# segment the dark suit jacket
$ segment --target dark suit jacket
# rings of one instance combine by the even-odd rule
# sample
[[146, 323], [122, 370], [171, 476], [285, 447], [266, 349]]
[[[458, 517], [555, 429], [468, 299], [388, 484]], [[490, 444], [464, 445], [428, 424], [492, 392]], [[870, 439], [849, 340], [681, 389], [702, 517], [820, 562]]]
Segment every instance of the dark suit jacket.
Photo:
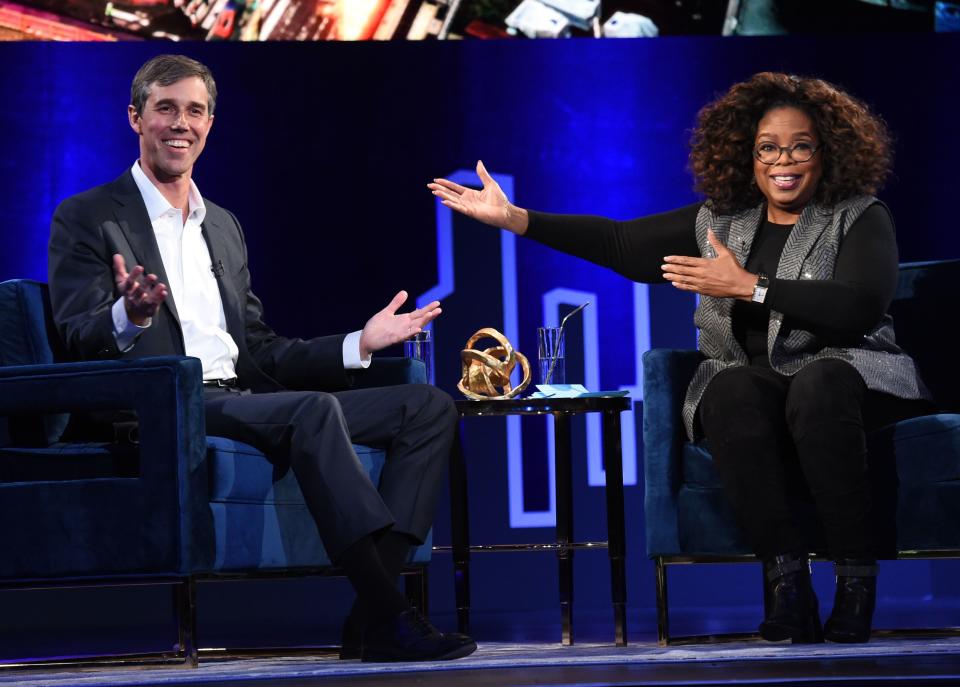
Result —
[[[119, 296], [113, 277], [112, 254], [122, 254], [129, 269], [138, 264], [167, 284], [167, 278], [149, 217], [131, 172], [127, 170], [116, 180], [64, 200], [53, 216], [48, 257], [48, 276], [53, 315], [68, 353], [73, 359], [136, 358], [161, 355], [184, 355], [185, 349], [176, 304], [170, 294], [130, 351], [120, 352], [116, 345], [111, 309]], [[241, 228], [233, 214], [204, 198], [206, 214], [202, 229], [214, 265], [223, 264], [223, 273], [218, 280], [228, 331], [238, 345], [237, 375], [242, 386], [261, 392], [291, 389], [341, 390], [351, 386], [341, 358], [344, 335], [326, 336], [306, 341], [278, 336], [264, 323], [262, 303], [251, 291], [246, 246]]]

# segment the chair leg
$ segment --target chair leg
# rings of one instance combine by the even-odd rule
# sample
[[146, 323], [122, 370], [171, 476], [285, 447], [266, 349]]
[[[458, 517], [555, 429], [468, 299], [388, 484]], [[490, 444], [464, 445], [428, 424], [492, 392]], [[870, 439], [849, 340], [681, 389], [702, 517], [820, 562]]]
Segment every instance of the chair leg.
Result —
[[426, 566], [420, 566], [404, 573], [404, 580], [405, 594], [410, 604], [420, 610], [424, 616], [429, 616], [429, 597], [428, 570]]
[[173, 595], [174, 611], [178, 628], [178, 641], [177, 648], [178, 654], [183, 656], [187, 667], [198, 668], [198, 651], [196, 641], [196, 582], [191, 576], [173, 586]]
[[657, 634], [659, 646], [667, 646], [670, 640], [669, 635], [669, 609], [668, 602], [667, 569], [662, 557], [658, 556], [654, 558], [655, 566], [656, 595], [657, 613]]
[[425, 565], [421, 571], [420, 579], [421, 591], [423, 602], [423, 606], [422, 606], [424, 615], [429, 617], [430, 606], [429, 605], [429, 568]]

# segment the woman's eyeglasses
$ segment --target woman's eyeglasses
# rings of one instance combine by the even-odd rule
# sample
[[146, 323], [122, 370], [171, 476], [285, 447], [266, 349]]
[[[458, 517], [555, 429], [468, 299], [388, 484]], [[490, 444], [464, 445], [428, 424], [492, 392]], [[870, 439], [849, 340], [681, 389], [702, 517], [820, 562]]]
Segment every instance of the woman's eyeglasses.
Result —
[[797, 163], [804, 163], [809, 161], [820, 148], [822, 146], [807, 142], [801, 142], [797, 143], [792, 146], [779, 146], [771, 142], [762, 142], [754, 148], [753, 153], [757, 160], [764, 164], [771, 165], [777, 163], [785, 151], [791, 160]]

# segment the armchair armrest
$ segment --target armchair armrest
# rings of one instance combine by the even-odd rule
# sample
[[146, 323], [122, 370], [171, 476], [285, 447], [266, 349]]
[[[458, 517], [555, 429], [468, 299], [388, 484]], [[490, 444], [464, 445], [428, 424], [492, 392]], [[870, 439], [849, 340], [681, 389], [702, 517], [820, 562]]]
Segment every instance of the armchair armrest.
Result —
[[699, 351], [687, 350], [653, 349], [643, 354], [643, 422], [646, 544], [648, 556], [679, 551], [677, 515], [677, 497], [681, 480], [680, 451], [686, 439], [681, 416], [682, 406], [688, 385], [703, 356]]
[[387, 357], [379, 358], [375, 357], [369, 367], [363, 370], [353, 371], [353, 380], [356, 388], [367, 388], [412, 383], [427, 383], [425, 366], [421, 361], [411, 358]]
[[145, 551], [143, 560], [160, 571], [184, 573], [209, 566], [214, 548], [212, 520], [208, 505], [206, 447], [200, 360], [186, 357], [156, 357], [126, 361], [100, 361], [58, 364], [0, 367], [0, 415], [129, 409], [137, 413], [139, 421], [139, 480], [142, 486], [142, 512], [149, 524], [143, 540], [134, 544]]

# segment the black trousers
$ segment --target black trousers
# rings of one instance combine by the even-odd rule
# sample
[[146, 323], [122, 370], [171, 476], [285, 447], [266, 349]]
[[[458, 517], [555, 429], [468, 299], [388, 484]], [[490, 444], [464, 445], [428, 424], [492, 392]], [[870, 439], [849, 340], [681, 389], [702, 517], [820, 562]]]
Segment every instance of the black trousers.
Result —
[[[275, 464], [288, 465], [294, 472], [327, 552], [335, 562], [346, 548], [364, 536], [390, 527], [422, 543], [431, 526], [458, 419], [451, 396], [430, 385], [402, 385], [370, 389], [359, 389], [332, 393], [291, 391], [265, 394], [246, 394], [218, 390], [205, 393], [207, 433], [230, 438], [256, 446]], [[387, 457], [378, 488], [372, 484], [353, 449], [352, 442], [386, 448]]]
[[[837, 359], [821, 359], [806, 366], [790, 378], [768, 368], [752, 366], [726, 369], [715, 376], [706, 389], [699, 408], [699, 420], [733, 510], [759, 558], [790, 553], [806, 553], [811, 550], [810, 532], [822, 531], [829, 552], [833, 558], [876, 558], [878, 542], [872, 510], [866, 434], [889, 423], [932, 412], [927, 401], [907, 400], [868, 390], [861, 376], [852, 365]], [[803, 503], [812, 501], [821, 529], [802, 519]]]

